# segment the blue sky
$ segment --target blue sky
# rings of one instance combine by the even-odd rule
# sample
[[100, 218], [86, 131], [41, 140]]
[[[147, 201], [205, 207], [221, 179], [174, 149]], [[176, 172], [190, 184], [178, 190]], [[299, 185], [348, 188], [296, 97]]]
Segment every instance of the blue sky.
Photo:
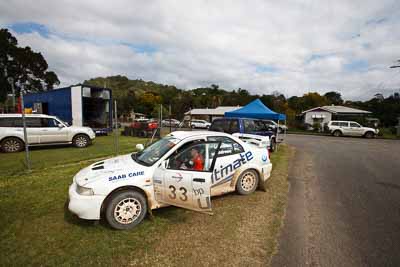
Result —
[[49, 33], [49, 29], [44, 25], [33, 22], [18, 22], [16, 23], [15, 23], [7, 25], [7, 27], [18, 34], [26, 34], [36, 32], [40, 34], [42, 36], [46, 38], [48, 37]]
[[51, 69], [56, 71], [64, 86], [99, 76], [120, 75], [174, 85], [183, 88], [192, 88], [216, 83], [227, 89], [245, 88], [254, 93], [265, 94], [278, 90], [288, 96], [299, 95], [312, 91], [323, 93], [332, 90], [339, 90], [346, 99], [368, 99], [378, 92], [388, 95], [400, 88], [400, 74], [390, 67], [400, 56], [400, 2], [391, 0], [375, 1], [356, 1], [338, 0], [331, 3], [314, 1], [284, 1], [274, 2], [255, 0], [250, 4], [246, 1], [187, 1], [157, 0], [148, 2], [123, 0], [113, 1], [44, 1], [27, 2], [19, 0], [0, 3], [0, 25], [11, 30], [22, 46], [30, 46], [44, 55]]

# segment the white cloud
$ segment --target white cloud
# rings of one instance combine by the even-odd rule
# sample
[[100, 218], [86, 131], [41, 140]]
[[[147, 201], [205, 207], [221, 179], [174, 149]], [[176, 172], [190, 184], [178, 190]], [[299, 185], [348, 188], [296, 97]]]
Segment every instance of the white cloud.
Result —
[[[277, 89], [287, 95], [300, 95], [309, 91], [325, 92], [329, 90], [340, 90], [345, 98], [368, 99], [379, 90], [390, 93], [393, 88], [400, 88], [400, 75], [395, 75], [396, 71], [387, 67], [399, 57], [400, 45], [400, 3], [394, 0], [378, 1], [290, 1], [161, 1], [36, 1], [29, 3], [19, 0], [0, 3], [0, 26], [23, 22], [41, 23], [50, 29], [49, 37], [44, 37], [36, 33], [15, 33], [21, 45], [28, 45], [44, 54], [51, 68], [55, 70], [64, 85], [79, 82], [97, 76], [120, 74], [188, 88], [215, 83], [227, 89], [245, 88], [254, 93], [269, 93]], [[362, 61], [368, 63], [368, 69], [348, 69], [349, 64]], [[264, 72], [257, 70], [257, 66], [267, 66]], [[136, 49], [124, 44], [132, 44]]]

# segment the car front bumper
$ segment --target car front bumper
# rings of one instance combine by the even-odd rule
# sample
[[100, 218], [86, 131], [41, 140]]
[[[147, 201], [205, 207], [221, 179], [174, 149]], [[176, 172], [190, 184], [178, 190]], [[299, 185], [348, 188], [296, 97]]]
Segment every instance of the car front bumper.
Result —
[[80, 218], [90, 220], [100, 220], [101, 207], [104, 200], [105, 196], [94, 195], [90, 196], [81, 195], [77, 193], [77, 185], [74, 181], [69, 188], [69, 202], [68, 207], [69, 211], [76, 215]]

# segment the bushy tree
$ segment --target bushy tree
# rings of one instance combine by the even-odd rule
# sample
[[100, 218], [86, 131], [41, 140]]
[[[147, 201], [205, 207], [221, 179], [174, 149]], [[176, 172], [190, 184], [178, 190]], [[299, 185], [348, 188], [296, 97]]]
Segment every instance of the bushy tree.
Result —
[[7, 94], [11, 89], [10, 82], [6, 79], [11, 77], [17, 90], [17, 96], [19, 93], [17, 85], [21, 83], [25, 84], [25, 89], [30, 92], [34, 92], [53, 89], [53, 86], [59, 84], [59, 80], [56, 74], [52, 71], [48, 71], [48, 65], [41, 53], [35, 52], [29, 47], [18, 47], [17, 39], [6, 29], [0, 29], [0, 102], [3, 102], [6, 98]]
[[343, 100], [340, 93], [338, 92], [332, 91], [324, 94], [324, 96], [330, 104], [338, 105], [342, 105], [343, 104]]

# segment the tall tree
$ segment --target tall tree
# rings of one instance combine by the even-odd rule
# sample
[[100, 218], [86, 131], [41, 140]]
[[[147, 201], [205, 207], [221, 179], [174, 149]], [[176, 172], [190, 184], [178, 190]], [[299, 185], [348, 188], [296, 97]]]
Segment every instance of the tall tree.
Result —
[[328, 100], [329, 104], [339, 105], [343, 104], [343, 100], [340, 93], [339, 92], [331, 91], [332, 92], [328, 92], [324, 95], [327, 100]]
[[0, 29], [0, 102], [4, 102], [11, 87], [7, 78], [13, 78], [9, 80], [14, 82], [17, 90], [17, 96], [19, 93], [17, 84], [25, 84], [26, 91], [33, 92], [53, 89], [53, 86], [59, 84], [59, 80], [56, 74], [52, 71], [48, 71], [48, 65], [41, 53], [35, 52], [29, 47], [18, 47], [18, 40], [6, 29]]
[[303, 95], [302, 100], [303, 104], [302, 105], [304, 109], [307, 109], [322, 106], [327, 105], [328, 103], [327, 99], [323, 96], [316, 92], [310, 92], [308, 93]]

